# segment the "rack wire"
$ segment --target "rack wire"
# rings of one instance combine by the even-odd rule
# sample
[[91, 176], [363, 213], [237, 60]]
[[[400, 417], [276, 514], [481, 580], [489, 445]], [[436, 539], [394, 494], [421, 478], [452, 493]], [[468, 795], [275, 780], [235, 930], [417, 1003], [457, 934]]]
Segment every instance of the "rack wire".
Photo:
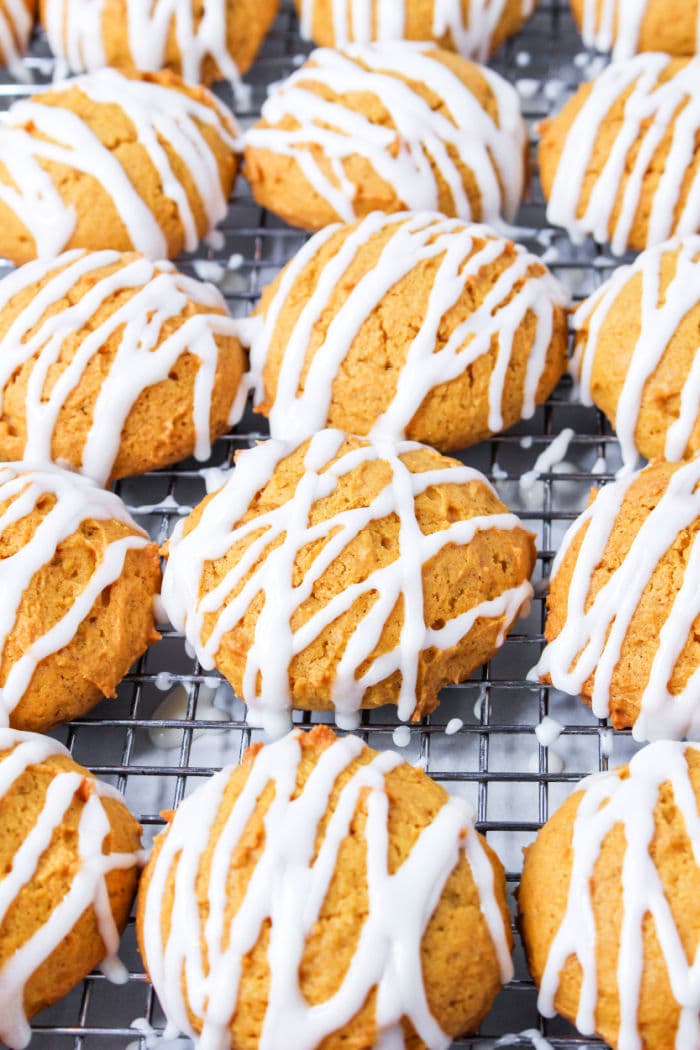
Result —
[[[536, 593], [529, 616], [519, 622], [496, 657], [467, 683], [444, 690], [439, 710], [412, 728], [405, 758], [422, 766], [451, 792], [470, 799], [476, 810], [478, 825], [506, 864], [509, 890], [517, 888], [523, 848], [582, 775], [628, 759], [635, 747], [628, 733], [613, 733], [577, 701], [527, 679], [542, 647], [546, 581], [565, 528], [584, 506], [590, 484], [610, 480], [619, 463], [618, 444], [601, 414], [576, 404], [570, 381], [564, 379], [549, 402], [529, 421], [464, 453], [462, 459], [487, 473], [505, 501], [525, 519], [537, 537]], [[148, 842], [162, 825], [161, 810], [174, 806], [217, 768], [236, 761], [259, 733], [246, 725], [244, 707], [218, 677], [204, 672], [172, 629], [162, 627], [163, 640], [145, 655], [122, 682], [117, 699], [103, 702], [88, 717], [74, 721], [56, 734], [80, 761], [124, 791], [127, 802], [143, 824]], [[519, 213], [514, 236], [542, 257], [577, 299], [591, 293], [619, 262], [590, 244], [573, 246], [562, 232], [547, 227], [535, 163], [536, 123], [558, 107], [601, 60], [583, 52], [565, 0], [541, 0], [533, 19], [489, 63], [517, 85], [533, 132], [531, 194]], [[164, 1022], [136, 949], [133, 921], [124, 936], [122, 955], [130, 974], [124, 987], [110, 986], [99, 973], [92, 974], [64, 1001], [34, 1020], [34, 1046], [48, 1050], [145, 1050], [146, 1040], [130, 1027], [134, 1018], [143, 1017], [158, 1031]], [[224, 225], [221, 245], [179, 260], [184, 269], [219, 284], [235, 316], [248, 314], [263, 287], [303, 242], [305, 236], [258, 208], [241, 179]], [[527, 974], [516, 925], [516, 977], [499, 996], [479, 1034], [454, 1043], [463, 1050], [488, 1050], [504, 1035], [535, 1027], [558, 1050], [604, 1045], [578, 1036], [564, 1020], [545, 1021], [537, 1015], [535, 989]], [[176, 519], [204, 495], [203, 465], [190, 460], [173, 469], [130, 479], [115, 486], [136, 517], [159, 543], [167, 538]], [[308, 47], [299, 37], [291, 0], [283, 0], [282, 10], [248, 79], [252, 89], [249, 103], [236, 109], [244, 126], [255, 118], [268, 86], [297, 67]], [[523, 492], [517, 481], [564, 426], [575, 430], [564, 461]], [[232, 465], [235, 452], [266, 436], [257, 418], [248, 414], [237, 429], [217, 442], [208, 466]], [[364, 713], [360, 732], [371, 747], [390, 748], [397, 722], [390, 708]], [[38, 35], [26, 64], [36, 82], [50, 80], [53, 68], [44, 37]], [[560, 740], [549, 750], [539, 746], [533, 729], [549, 713], [564, 725]], [[183, 685], [187, 700], [180, 718], [159, 710], [164, 691]], [[0, 80], [0, 105], [6, 106], [32, 86]], [[214, 691], [219, 720], [201, 716]], [[458, 717], [464, 723], [454, 735], [444, 733], [449, 720]], [[326, 716], [297, 714], [304, 726]], [[519, 1035], [511, 1044], [531, 1045]]]

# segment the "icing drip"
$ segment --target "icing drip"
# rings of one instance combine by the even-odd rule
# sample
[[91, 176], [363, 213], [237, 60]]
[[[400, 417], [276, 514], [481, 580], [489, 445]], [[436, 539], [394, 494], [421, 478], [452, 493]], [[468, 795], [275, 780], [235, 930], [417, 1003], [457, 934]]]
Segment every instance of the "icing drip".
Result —
[[[549, 674], [554, 687], [576, 696], [592, 674], [591, 709], [598, 718], [606, 718], [610, 711], [610, 685], [631, 621], [660, 561], [684, 529], [692, 528], [700, 514], [700, 459], [695, 459], [675, 470], [661, 498], [643, 522], [619, 567], [612, 573], [589, 605], [588, 600], [593, 575], [603, 556], [615, 528], [625, 496], [638, 475], [630, 475], [602, 488], [591, 505], [582, 513], [567, 533], [551, 570], [554, 579], [574, 538], [587, 526], [578, 554], [569, 588], [566, 620], [559, 635], [545, 647], [535, 673], [541, 677]], [[633, 731], [635, 739], [677, 739], [700, 734], [700, 707], [697, 700], [700, 669], [691, 675], [681, 692], [670, 693], [669, 681], [700, 611], [700, 532], [693, 538], [681, 583], [658, 636], [658, 644]]]
[[[343, 453], [333, 464], [346, 436], [336, 430], [324, 430], [312, 437], [304, 458], [305, 471], [291, 501], [238, 525], [256, 494], [265, 486], [282, 460], [294, 452], [295, 444], [272, 440], [239, 455], [233, 478], [208, 502], [196, 527], [183, 536], [184, 521], [178, 523], [171, 538], [162, 594], [170, 622], [187, 637], [203, 667], [212, 668], [223, 637], [237, 625], [258, 593], [265, 596], [244, 670], [242, 697], [269, 732], [278, 733], [292, 705], [288, 671], [291, 661], [364, 594], [378, 595], [353, 633], [336, 668], [332, 694], [333, 704], [341, 718], [358, 711], [367, 688], [401, 671], [398, 717], [407, 721], [415, 709], [419, 653], [426, 648], [449, 649], [465, 637], [480, 617], [504, 619], [501, 640], [533, 591], [527, 581], [448, 620], [442, 628], [430, 628], [424, 621], [422, 569], [426, 562], [449, 544], [467, 545], [480, 530], [512, 530], [522, 527], [518, 517], [506, 512], [452, 522], [447, 528], [427, 535], [421, 531], [415, 512], [415, 498], [433, 485], [488, 483], [478, 471], [449, 463], [441, 469], [412, 474], [399, 457], [424, 445], [380, 439]], [[291, 618], [312, 593], [315, 582], [363, 529], [392, 513], [399, 517], [400, 556], [336, 595], [294, 631]], [[391, 467], [391, 480], [366, 507], [355, 507], [312, 526], [308, 523], [311, 506], [334, 491], [339, 479], [366, 463], [383, 460]], [[259, 533], [216, 588], [200, 596], [202, 573], [207, 562], [221, 557], [238, 542]], [[369, 661], [388, 618], [400, 599], [403, 603], [403, 624], [397, 648]], [[301, 582], [293, 586], [294, 563], [302, 547], [321, 539], [326, 540]], [[215, 622], [205, 641], [203, 634], [205, 616], [214, 613]], [[250, 572], [249, 578], [234, 598], [230, 594]], [[368, 661], [370, 666], [360, 675], [357, 670]]]
[[29, 686], [36, 667], [44, 658], [68, 646], [100, 594], [120, 577], [128, 551], [145, 548], [149, 541], [145, 533], [134, 523], [120, 499], [113, 493], [100, 488], [88, 479], [51, 466], [33, 468], [21, 463], [8, 463], [0, 466], [0, 523], [0, 538], [34, 510], [46, 496], [55, 496], [55, 503], [36, 528], [30, 539], [15, 553], [0, 560], [0, 592], [3, 596], [0, 608], [0, 654], [14, 628], [22, 598], [35, 573], [51, 561], [60, 543], [76, 532], [82, 522], [89, 520], [117, 520], [132, 528], [135, 534], [112, 541], [85, 588], [61, 619], [29, 645], [10, 669], [0, 693], [0, 725], [7, 725], [12, 712]]
[[[450, 188], [456, 216], [468, 219], [473, 216], [459, 164], [468, 166], [479, 188], [482, 218], [488, 221], [502, 215], [513, 218], [520, 202], [524, 185], [523, 152], [527, 138], [516, 91], [505, 80], [486, 68], [479, 69], [494, 97], [499, 117], [494, 122], [471, 91], [449, 68], [437, 60], [431, 45], [403, 43], [348, 47], [344, 54], [327, 48], [313, 51], [309, 62], [275, 89], [262, 107], [262, 117], [271, 127], [255, 126], [245, 134], [246, 145], [295, 158], [308, 182], [346, 223], [357, 218], [354, 203], [356, 187], [345, 172], [344, 161], [358, 153], [366, 159], [408, 209], [438, 210], [438, 174]], [[389, 115], [391, 126], [376, 124], [348, 104], [328, 101], [311, 89], [317, 85], [346, 97], [361, 92], [375, 95]], [[440, 113], [402, 77], [422, 82], [448, 112]], [[290, 117], [298, 124], [291, 130], [274, 126]], [[333, 177], [327, 175], [317, 157], [328, 160]]]
[[[201, 1050], [227, 1050], [244, 959], [269, 921], [270, 985], [259, 1050], [288, 1045], [288, 1034], [293, 1031], [295, 1050], [312, 1050], [359, 1012], [372, 988], [377, 986], [376, 1021], [384, 1046], [403, 1047], [401, 1017], [407, 1017], [430, 1050], [448, 1048], [450, 1041], [431, 1014], [421, 973], [420, 944], [447, 880], [462, 854], [466, 857], [479, 893], [482, 916], [488, 925], [504, 983], [513, 975], [507, 936], [496, 897], [492, 865], [475, 830], [470, 809], [461, 799], [449, 798], [432, 823], [421, 832], [408, 856], [394, 875], [388, 873], [388, 801], [384, 778], [402, 762], [394, 752], [382, 753], [356, 771], [342, 789], [317, 852], [314, 844], [335, 782], [364, 749], [356, 737], [341, 738], [322, 753], [298, 797], [293, 799], [301, 755], [298, 730], [258, 752], [242, 791], [217, 835], [207, 886], [199, 889], [198, 873], [233, 767], [221, 771], [179, 806], [152, 867], [143, 912], [143, 935], [150, 976], [169, 1022], [168, 1035], [181, 1031], [194, 1036], [183, 991], [182, 974], [192, 1012], [204, 1022], [197, 1043]], [[361, 798], [366, 810], [368, 912], [352, 963], [339, 989], [326, 1002], [312, 1007], [303, 997], [299, 984], [299, 969], [306, 941], [320, 915], [341, 847]], [[243, 833], [267, 785], [274, 785], [274, 797], [266, 813], [264, 846], [232, 923], [225, 927], [227, 876]], [[174, 863], [177, 867], [171, 929], [164, 944], [161, 921], [165, 885]], [[208, 917], [204, 925], [197, 900], [205, 889]]]
[[[103, 853], [105, 840], [110, 830], [110, 822], [102, 800], [109, 797], [123, 802], [122, 796], [107, 784], [85, 776], [77, 769], [57, 773], [50, 782], [38, 820], [15, 855], [11, 869], [0, 878], [0, 923], [14, 905], [20, 892], [34, 877], [43, 854], [84, 782], [92, 788], [82, 808], [78, 828], [78, 847], [69, 891], [55, 906], [49, 918], [0, 968], [0, 1038], [13, 1050], [20, 1050], [28, 1044], [31, 1035], [23, 1004], [25, 986], [34, 973], [69, 934], [87, 908], [94, 911], [106, 955], [102, 966], [107, 977], [120, 983], [127, 977], [117, 955], [119, 935], [110, 906], [106, 877], [111, 871], [132, 868], [144, 862], [140, 853]], [[41, 763], [55, 755], [71, 755], [62, 745], [47, 737], [0, 728], [0, 752], [7, 752], [0, 760], [0, 798], [4, 797], [31, 766]]]
[[626, 779], [619, 770], [588, 777], [580, 786], [582, 793], [574, 824], [572, 842], [573, 855], [566, 910], [550, 948], [540, 988], [537, 1008], [545, 1016], [553, 1016], [560, 972], [568, 958], [575, 957], [581, 968], [582, 980], [576, 1025], [584, 1035], [594, 1034], [597, 997], [596, 930], [592, 891], [594, 869], [607, 838], [617, 825], [624, 829], [625, 850], [621, 876], [622, 893], [620, 951], [617, 967], [617, 990], [620, 1002], [620, 1026], [616, 1044], [619, 1050], [638, 1050], [643, 1045], [638, 1023], [641, 983], [644, 965], [643, 928], [650, 917], [653, 921], [657, 942], [666, 966], [673, 994], [682, 1011], [673, 1046], [680, 1050], [700, 1045], [700, 950], [689, 964], [661, 879], [650, 850], [655, 831], [654, 810], [659, 803], [661, 784], [671, 783], [674, 803], [682, 815], [696, 865], [700, 864], [700, 815], [685, 753], [693, 746], [661, 741], [642, 750], [631, 761]]
[[[0, 281], [0, 312], [18, 293], [43, 279], [47, 282], [18, 315], [0, 341], [0, 413], [3, 391], [13, 376], [27, 361], [33, 361], [26, 397], [27, 439], [22, 458], [35, 463], [52, 459], [52, 440], [61, 410], [104, 344], [117, 333], [120, 339], [117, 352], [103, 380], [94, 407], [93, 420], [82, 451], [82, 471], [102, 484], [107, 482], [118, 454], [122, 431], [129, 414], [141, 393], [149, 386], [166, 381], [178, 358], [189, 350], [200, 362], [194, 386], [193, 418], [197, 458], [206, 459], [210, 453], [210, 410], [219, 352], [215, 336], [234, 336], [235, 324], [227, 314], [224, 300], [216, 289], [179, 274], [169, 262], [154, 262], [112, 251], [88, 253], [76, 249], [50, 261], [31, 261]], [[66, 339], [73, 339], [77, 331], [83, 335], [78, 349], [47, 396], [45, 387], [50, 371], [60, 357]], [[45, 316], [79, 281], [94, 275], [94, 282], [76, 303]], [[114, 296], [127, 290], [131, 296], [98, 325], [93, 324], [94, 315]], [[191, 301], [212, 311], [192, 314], [170, 334], [166, 333]], [[114, 272], [100, 275], [100, 271], [117, 266]]]
[[[582, 36], [586, 46], [602, 51], [612, 51], [615, 59], [619, 60], [629, 58], [639, 50], [640, 33], [643, 19], [649, 6], [649, 0], [583, 0]], [[696, 49], [700, 49], [700, 22], [696, 29]]]
[[[362, 327], [392, 287], [429, 259], [440, 260], [423, 321], [411, 343], [392, 400], [373, 428], [372, 434], [401, 437], [432, 388], [464, 373], [471, 364], [496, 345], [497, 353], [489, 390], [489, 426], [494, 432], [503, 429], [502, 401], [516, 333], [528, 315], [534, 316], [536, 330], [525, 376], [522, 412], [526, 419], [534, 414], [537, 391], [553, 334], [555, 304], [563, 306], [569, 301], [565, 292], [548, 272], [529, 273], [539, 262], [519, 246], [480, 306], [452, 332], [446, 344], [436, 351], [442, 319], [464, 295], [483, 267], [497, 263], [513, 246], [484, 226], [466, 227], [458, 221], [431, 214], [385, 216], [374, 212], [346, 237], [321, 274], [288, 339], [269, 417], [272, 436], [300, 438], [324, 427], [328, 418], [334, 381]], [[277, 323], [298, 277], [340, 227], [334, 225], [313, 237], [289, 264], [261, 324], [251, 329], [251, 372], [248, 378], [260, 401], [264, 395], [263, 375]], [[307, 355], [311, 334], [329, 308], [330, 300], [353, 263], [359, 250], [388, 227], [394, 232], [368, 274], [357, 282], [331, 323], [324, 339], [307, 368]]]
[[[624, 254], [640, 200], [645, 175], [666, 133], [673, 127], [671, 146], [652, 199], [648, 222], [647, 245], [655, 245], [675, 234], [693, 234], [700, 226], [700, 175], [692, 179], [683, 209], [676, 218], [681, 187], [693, 163], [696, 139], [700, 125], [700, 95], [697, 90], [700, 59], [689, 60], [664, 84], [659, 80], [672, 59], [664, 54], [643, 54], [608, 67], [596, 80], [566, 137], [551, 192], [547, 213], [548, 222], [565, 227], [575, 239], [589, 234], [602, 244], [609, 239], [613, 253]], [[615, 102], [627, 95], [623, 116], [600, 172], [591, 167], [594, 150], [602, 125]], [[590, 174], [594, 183], [583, 215], [578, 215], [585, 179]], [[620, 204], [618, 217], [612, 216], [618, 200]]]
[[[492, 41], [506, 7], [506, 0], [462, 0], [433, 0], [433, 14], [432, 33], [435, 39], [440, 39], [449, 33], [457, 50], [465, 56], [485, 60], [493, 49]], [[368, 44], [373, 41], [392, 41], [404, 39], [407, 0], [331, 0], [331, 9], [334, 39], [336, 47], [343, 47], [350, 43]], [[314, 14], [319, 0], [300, 0], [300, 23], [302, 36], [311, 40]], [[533, 12], [535, 0], [520, 0], [520, 15], [527, 17]]]
[[[700, 304], [700, 236], [691, 236], [682, 241], [667, 242], [642, 253], [631, 266], [619, 268], [608, 281], [577, 309], [574, 318], [574, 330], [585, 333], [574, 358], [573, 370], [578, 381], [581, 400], [587, 405], [592, 405], [591, 378], [601, 332], [611, 309], [625, 287], [640, 275], [642, 284], [639, 339], [635, 343], [617, 405], [615, 425], [622, 452], [624, 467], [632, 470], [639, 460], [635, 437], [640, 415], [645, 384], [653, 375], [686, 315]], [[666, 432], [663, 458], [673, 461], [683, 459], [700, 411], [700, 353], [682, 384], [678, 416]], [[672, 253], [677, 253], [674, 276], [661, 295], [661, 268], [663, 259]]]
[[23, 82], [27, 81], [27, 72], [21, 60], [21, 56], [26, 50], [32, 30], [32, 19], [24, 0], [2, 0], [0, 7], [0, 56], [13, 77]]
[[[34, 238], [38, 257], [52, 257], [60, 253], [73, 235], [77, 218], [74, 208], [66, 204], [48, 172], [42, 167], [41, 160], [61, 164], [94, 177], [111, 198], [136, 250], [155, 260], [168, 254], [167, 240], [154, 214], [136, 189], [119, 160], [76, 113], [67, 108], [42, 104], [40, 95], [12, 104], [0, 129], [0, 157], [15, 185], [0, 184], [0, 198], [17, 216]], [[235, 125], [232, 114], [210, 94], [215, 105], [207, 105], [175, 89], [126, 76], [113, 69], [106, 69], [53, 86], [55, 90], [78, 90], [99, 105], [118, 105], [133, 125], [138, 142], [157, 171], [164, 195], [174, 202], [184, 230], [186, 251], [194, 250], [198, 243], [196, 221], [184, 184], [177, 175], [160, 140], [168, 142], [189, 173], [206, 214], [208, 228], [212, 228], [225, 216], [226, 206], [216, 159], [199, 125], [215, 127], [218, 135], [233, 150]], [[33, 134], [24, 129], [31, 126]]]
[[[127, 0], [125, 7], [129, 48], [134, 68], [146, 71], [158, 71], [165, 67], [169, 34], [173, 32], [178, 48], [183, 78], [192, 83], [202, 82], [205, 59], [213, 59], [222, 77], [236, 85], [241, 81], [236, 63], [227, 46], [227, 6], [224, 0], [205, 0], [200, 22], [196, 27], [192, 0], [158, 0], [154, 3], [145, 3], [141, 0]], [[98, 70], [107, 64], [103, 41], [107, 28], [102, 25], [104, 0], [94, 3], [83, 0], [47, 0], [45, 15], [48, 40], [54, 54], [64, 59], [72, 70]]]

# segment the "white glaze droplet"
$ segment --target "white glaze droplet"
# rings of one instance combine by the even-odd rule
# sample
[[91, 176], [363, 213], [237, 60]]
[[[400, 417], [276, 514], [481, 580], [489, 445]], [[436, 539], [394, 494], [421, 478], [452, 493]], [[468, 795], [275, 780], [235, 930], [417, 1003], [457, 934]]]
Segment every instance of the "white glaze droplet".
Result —
[[451, 718], [448, 722], [445, 728], [445, 734], [449, 736], [458, 733], [464, 724], [462, 719], [458, 718]]
[[406, 725], [402, 725], [397, 727], [393, 730], [392, 737], [394, 745], [400, 748], [405, 748], [410, 744], [411, 736], [410, 728]]
[[539, 724], [535, 728], [535, 732], [539, 745], [548, 749], [558, 739], [562, 732], [563, 726], [557, 721], [549, 716], [545, 716]]

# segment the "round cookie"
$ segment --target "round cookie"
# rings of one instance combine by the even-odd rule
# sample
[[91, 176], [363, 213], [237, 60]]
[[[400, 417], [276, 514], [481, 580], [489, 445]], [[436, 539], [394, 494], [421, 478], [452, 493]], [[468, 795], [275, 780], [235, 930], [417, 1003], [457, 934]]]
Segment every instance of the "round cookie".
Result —
[[574, 315], [576, 353], [572, 367], [584, 404], [597, 404], [616, 428], [626, 466], [635, 467], [639, 453], [649, 459], [662, 458], [674, 461], [694, 455], [700, 448], [700, 349], [698, 339], [700, 328], [700, 236], [690, 236], [681, 241], [666, 242], [641, 254], [630, 267], [620, 268], [595, 294], [581, 304]]
[[654, 51], [679, 56], [688, 56], [697, 53], [700, 29], [698, 0], [571, 0], [572, 11], [586, 46], [603, 51], [612, 51], [615, 59], [625, 59], [639, 52]]
[[352, 42], [364, 44], [379, 40], [395, 40], [436, 41], [441, 47], [454, 49], [465, 56], [484, 60], [508, 38], [516, 33], [534, 10], [536, 0], [363, 0], [359, 3], [354, 0], [296, 0], [302, 35], [323, 46], [343, 47]]
[[235, 141], [237, 126], [231, 113], [206, 89], [187, 84], [171, 72], [138, 75], [106, 69], [57, 84], [40, 94], [12, 104], [0, 128], [0, 253], [18, 264], [37, 257], [52, 258], [67, 248], [137, 250], [153, 260], [196, 249], [198, 243], [224, 216], [236, 173]]
[[392, 752], [374, 752], [353, 736], [337, 739], [328, 727], [318, 726], [309, 732], [296, 731], [274, 744], [249, 748], [240, 766], [223, 769], [180, 805], [165, 832], [157, 838], [138, 893], [137, 933], [145, 965], [171, 1028], [199, 1037], [208, 1045], [243, 1050], [288, 1044], [285, 1033], [294, 1032], [294, 1045], [335, 1050], [345, 1047], [408, 1046], [415, 1048], [448, 1046], [451, 1036], [476, 1029], [503, 983], [513, 976], [503, 867], [476, 830], [470, 808]]
[[54, 739], [0, 728], [0, 1040], [12, 1050], [20, 1050], [28, 1044], [31, 1034], [27, 1019], [61, 999], [98, 964], [108, 978], [119, 983], [127, 978], [117, 955], [120, 935], [128, 920], [142, 862], [140, 847], [141, 829], [118, 792], [72, 760], [68, 751]]
[[137, 658], [159, 637], [155, 629], [153, 606], [161, 578], [157, 547], [130, 517], [120, 499], [88, 479], [53, 466], [34, 467], [19, 463], [0, 465], [0, 593], [4, 596], [0, 613], [0, 725], [45, 731], [57, 724], [82, 715], [105, 696], [114, 696], [116, 686]]
[[400, 718], [417, 720], [437, 707], [437, 693], [444, 684], [462, 680], [492, 656], [533, 592], [528, 581], [535, 561], [533, 537], [503, 505], [482, 474], [421, 445], [350, 437], [337, 430], [323, 430], [301, 445], [273, 440], [239, 454], [233, 476], [177, 526], [170, 541], [162, 594], [169, 621], [186, 636], [204, 667], [217, 667], [249, 706], [249, 716], [277, 734], [288, 725], [290, 708], [335, 710], [338, 725], [357, 725], [360, 709], [395, 703]]
[[96, 7], [87, 0], [40, 0], [40, 15], [53, 53], [74, 71], [96, 70], [106, 66], [152, 71], [169, 68], [191, 83], [208, 83], [217, 79], [227, 79], [235, 85], [251, 65], [277, 13], [278, 0], [177, 0], [158, 0], [150, 6], [132, 0], [108, 0]]
[[293, 225], [314, 231], [337, 221], [351, 222], [373, 211], [431, 210], [473, 221], [491, 221], [502, 215], [513, 219], [524, 190], [527, 136], [515, 89], [494, 72], [431, 45], [401, 42], [349, 47], [343, 52], [321, 49], [313, 52], [305, 64], [271, 92], [262, 108], [261, 120], [245, 134], [245, 172], [257, 201]]
[[697, 745], [660, 741], [640, 751], [627, 766], [586, 778], [543, 827], [534, 844], [527, 849], [519, 892], [520, 926], [531, 973], [539, 987], [538, 1010], [546, 1017], [558, 1012], [573, 1022], [586, 1037], [596, 1033], [615, 1050], [692, 1048], [700, 1042], [696, 981], [700, 942], [700, 917], [695, 903], [700, 891], [700, 826], [697, 813], [700, 800], [700, 750]]
[[36, 14], [37, 0], [0, 0], [0, 66], [6, 67], [15, 79], [26, 82], [27, 72], [20, 58], [26, 51], [33, 28]]
[[53, 460], [77, 469], [100, 482], [165, 466], [195, 453], [200, 460], [210, 456], [211, 441], [226, 430], [246, 360], [219, 290], [182, 275], [168, 262], [153, 263], [139, 255], [75, 250], [50, 261], [37, 260], [24, 265], [0, 281], [0, 459], [42, 462]]
[[592, 503], [570, 528], [553, 565], [545, 633], [547, 644], [536, 670], [542, 680], [572, 695], [580, 694], [599, 719], [608, 717], [616, 728], [632, 727], [635, 739], [679, 739], [700, 732], [700, 706], [696, 682], [700, 665], [700, 590], [697, 585], [700, 561], [700, 457], [683, 464], [659, 462], [592, 493]]
[[370, 433], [425, 442], [444, 451], [465, 447], [515, 424], [549, 396], [565, 369], [567, 360], [567, 294], [536, 257], [485, 227], [471, 226], [431, 213], [384, 215], [376, 212], [355, 225], [330, 228], [315, 235], [267, 289], [242, 338], [251, 340], [251, 379], [258, 393], [257, 410], [268, 416], [273, 437], [302, 437], [329, 425], [361, 436]]
[[599, 243], [610, 242], [613, 254], [622, 254], [629, 248], [640, 251], [676, 235], [684, 236], [700, 230], [700, 89], [700, 59], [674, 59], [659, 53], [647, 53], [611, 65], [590, 83], [582, 85], [557, 116], [542, 123], [539, 157], [542, 186], [548, 203], [547, 216], [550, 223], [564, 227], [577, 242], [590, 234]]

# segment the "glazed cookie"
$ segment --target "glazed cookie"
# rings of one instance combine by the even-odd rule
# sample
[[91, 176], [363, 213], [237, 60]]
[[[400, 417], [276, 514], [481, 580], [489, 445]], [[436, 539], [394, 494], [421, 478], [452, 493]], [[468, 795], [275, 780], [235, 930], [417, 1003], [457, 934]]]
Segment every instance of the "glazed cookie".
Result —
[[334, 710], [340, 725], [356, 725], [359, 709], [397, 703], [399, 718], [417, 720], [437, 706], [437, 693], [444, 684], [462, 680], [493, 655], [533, 591], [528, 581], [536, 558], [532, 536], [504, 506], [482, 474], [419, 444], [351, 438], [336, 430], [324, 430], [300, 445], [273, 440], [239, 454], [233, 476], [174, 529], [163, 586], [163, 599], [170, 622], [184, 633], [205, 668], [217, 667], [249, 706], [249, 715], [276, 734], [288, 725], [290, 708]]
[[142, 857], [140, 849], [141, 827], [127, 809], [120, 794], [72, 760], [69, 753], [59, 742], [37, 735], [0, 728], [0, 1040], [12, 1050], [22, 1050], [30, 1040], [29, 1018], [63, 997], [98, 964], [109, 979], [121, 984], [127, 976], [116, 954], [135, 894]]
[[86, 712], [105, 696], [115, 696], [115, 687], [135, 660], [159, 637], [155, 629], [153, 607], [161, 579], [157, 548], [129, 516], [120, 498], [80, 476], [50, 465], [35, 469], [23, 464], [0, 464], [0, 592], [3, 596], [0, 625], [0, 723], [21, 729], [44, 730]]
[[36, 12], [36, 0], [0, 0], [0, 66], [6, 67], [15, 78], [21, 81], [26, 81], [27, 73], [21, 61], [21, 57], [26, 51], [34, 24]]
[[548, 642], [537, 669], [541, 679], [571, 694], [580, 694], [599, 719], [609, 717], [616, 728], [632, 727], [635, 739], [677, 739], [700, 732], [700, 707], [697, 684], [700, 661], [700, 489], [700, 457], [683, 464], [657, 463], [592, 493], [592, 502], [567, 533], [552, 570], [545, 635]]
[[697, 53], [700, 29], [698, 0], [571, 0], [571, 7], [586, 46], [603, 51], [611, 51], [616, 59], [627, 58], [638, 52], [655, 51], [678, 56], [688, 56]]
[[445, 451], [473, 444], [533, 414], [537, 405], [549, 396], [567, 365], [566, 293], [536, 257], [485, 227], [471, 226], [431, 213], [386, 215], [374, 213], [354, 226], [336, 226], [317, 233], [264, 292], [254, 318], [244, 329], [251, 344], [251, 380], [257, 389], [258, 410], [269, 417], [273, 437], [305, 436], [328, 425], [361, 435], [370, 433], [420, 440]]
[[503, 983], [512, 977], [504, 872], [497, 857], [475, 830], [471, 808], [392, 752], [374, 752], [353, 736], [337, 739], [328, 727], [318, 726], [310, 732], [295, 731], [274, 744], [249, 748], [240, 766], [225, 768], [179, 805], [166, 831], [158, 837], [140, 889], [136, 929], [145, 965], [168, 1020], [168, 1032], [184, 1031], [208, 1046], [241, 1050], [288, 1046], [288, 1032], [294, 1032], [294, 1046], [335, 1050], [346, 1047], [444, 1048], [458, 1034], [476, 1029]]
[[324, 48], [313, 52], [303, 67], [274, 89], [262, 108], [262, 118], [245, 136], [246, 173], [256, 200], [292, 224], [314, 231], [337, 221], [351, 222], [373, 211], [434, 210], [464, 219], [491, 221], [501, 215], [513, 218], [524, 188], [526, 133], [515, 89], [496, 73], [429, 45], [404, 42], [350, 47], [343, 53]]
[[136, 250], [153, 259], [173, 256], [184, 250], [192, 250], [225, 214], [236, 171], [235, 143], [236, 125], [231, 113], [206, 89], [188, 85], [174, 74], [166, 72], [139, 75], [108, 69], [60, 83], [36, 96], [13, 103], [0, 127], [0, 253], [18, 264], [37, 257], [52, 258], [66, 248]]
[[700, 229], [700, 153], [697, 143], [700, 132], [700, 59], [674, 59], [654, 52], [612, 64], [591, 83], [583, 85], [557, 116], [542, 123], [539, 153], [542, 184], [548, 204], [547, 215], [549, 222], [564, 227], [576, 241], [590, 235], [601, 244], [609, 241], [615, 255], [656, 245], [672, 236], [692, 234]]
[[625, 464], [634, 467], [640, 454], [650, 459], [659, 458], [675, 461], [695, 454], [700, 448], [700, 344], [700, 236], [692, 236], [680, 241], [667, 242], [640, 255], [632, 266], [621, 268], [589, 299], [583, 302], [574, 315], [576, 350], [573, 368], [584, 404], [596, 404], [616, 426]]
[[536, 0], [359, 0], [296, 0], [302, 35], [324, 46], [343, 47], [352, 42], [364, 44], [379, 40], [397, 40], [436, 41], [442, 47], [455, 49], [465, 56], [484, 60], [509, 37], [515, 34], [534, 10]]
[[699, 964], [700, 916], [695, 903], [700, 892], [700, 750], [697, 745], [659, 741], [638, 753], [629, 765], [587, 778], [545, 825], [526, 854], [519, 894], [520, 924], [530, 969], [539, 988], [538, 1009], [545, 1016], [563, 1013], [586, 1037], [597, 1033], [616, 1050], [687, 1050], [700, 1044], [696, 973]]
[[169, 68], [191, 83], [206, 83], [223, 78], [236, 84], [252, 63], [277, 12], [278, 0], [178, 0], [174, 3], [162, 0], [146, 5], [135, 0], [108, 0], [96, 6], [88, 0], [41, 0], [41, 17], [52, 51], [74, 71], [95, 70], [107, 66], [153, 71]]
[[28, 263], [0, 281], [0, 459], [54, 460], [78, 469], [100, 482], [168, 465], [194, 453], [201, 460], [210, 455], [211, 440], [225, 431], [244, 365], [244, 355], [222, 297], [216, 288], [183, 276], [168, 262], [152, 263], [140, 255], [73, 250], [53, 260]]

